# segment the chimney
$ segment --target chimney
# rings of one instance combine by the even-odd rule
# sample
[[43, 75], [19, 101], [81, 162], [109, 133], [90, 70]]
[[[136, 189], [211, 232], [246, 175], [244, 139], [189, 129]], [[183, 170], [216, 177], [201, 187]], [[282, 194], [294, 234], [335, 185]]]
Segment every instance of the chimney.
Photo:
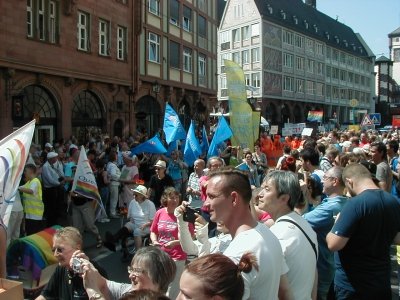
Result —
[[305, 0], [305, 4], [306, 4], [313, 7], [314, 8], [316, 8], [316, 0]]

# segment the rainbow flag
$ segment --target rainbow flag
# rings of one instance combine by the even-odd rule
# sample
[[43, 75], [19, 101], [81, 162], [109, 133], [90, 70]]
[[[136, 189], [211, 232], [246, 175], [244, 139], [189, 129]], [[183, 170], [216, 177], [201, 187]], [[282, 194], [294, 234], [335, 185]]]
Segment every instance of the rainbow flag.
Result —
[[81, 149], [76, 171], [74, 178], [73, 185], [71, 191], [82, 196], [86, 198], [93, 199], [93, 207], [95, 211], [95, 215], [97, 220], [101, 215], [106, 215], [106, 213], [103, 204], [102, 204], [95, 177], [88, 160], [84, 146], [81, 146]]
[[313, 110], [315, 111], [309, 111], [308, 114], [307, 121], [310, 122], [322, 122], [323, 116], [323, 111], [317, 111]]
[[9, 219], [17, 190], [21, 179], [33, 137], [35, 126], [35, 120], [32, 121], [15, 131], [0, 141], [0, 216], [7, 227]]

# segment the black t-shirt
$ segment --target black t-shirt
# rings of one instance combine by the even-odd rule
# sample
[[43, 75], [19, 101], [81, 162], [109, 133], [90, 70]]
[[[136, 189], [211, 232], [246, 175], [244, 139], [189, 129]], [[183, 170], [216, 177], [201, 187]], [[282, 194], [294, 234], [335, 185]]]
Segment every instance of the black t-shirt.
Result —
[[160, 199], [166, 187], [174, 187], [174, 183], [171, 177], [167, 174], [166, 174], [164, 178], [160, 179], [156, 176], [158, 175], [153, 175], [150, 180], [149, 186], [153, 191], [152, 200], [158, 209], [161, 205]]
[[[61, 266], [57, 266], [53, 274], [48, 283], [43, 290], [41, 294], [43, 296], [48, 300], [54, 300], [58, 299], [67, 300], [87, 300], [89, 299], [83, 285], [83, 279], [79, 275], [67, 270], [67, 268]], [[104, 270], [94, 263], [92, 262], [96, 268], [102, 276], [106, 277]]]
[[395, 236], [400, 230], [400, 201], [388, 193], [378, 189], [376, 190], [367, 190], [349, 200], [343, 208], [337, 221], [331, 231], [336, 235], [349, 238], [345, 247], [341, 250], [335, 253], [336, 274], [335, 275], [335, 284], [342, 288], [353, 291], [362, 296], [361, 299], [373, 299], [379, 294], [381, 296], [375, 299], [384, 299], [384, 294], [391, 294], [390, 281], [391, 272], [390, 249], [391, 245]]

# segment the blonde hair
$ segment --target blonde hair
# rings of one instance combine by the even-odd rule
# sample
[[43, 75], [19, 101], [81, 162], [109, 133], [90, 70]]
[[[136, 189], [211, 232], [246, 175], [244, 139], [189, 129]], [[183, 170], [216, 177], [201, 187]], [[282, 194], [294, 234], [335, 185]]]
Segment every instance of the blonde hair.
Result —
[[65, 241], [66, 241], [76, 248], [81, 249], [82, 247], [82, 237], [78, 229], [74, 227], [63, 227], [65, 228], [58, 229], [55, 234], [54, 233], [53, 239], [59, 239]]

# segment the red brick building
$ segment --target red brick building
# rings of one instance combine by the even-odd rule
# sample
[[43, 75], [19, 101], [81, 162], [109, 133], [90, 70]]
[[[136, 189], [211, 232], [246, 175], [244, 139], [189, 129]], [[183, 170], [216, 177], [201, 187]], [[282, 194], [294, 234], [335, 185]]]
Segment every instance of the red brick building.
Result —
[[36, 128], [35, 140], [41, 144], [54, 138], [68, 137], [72, 134], [83, 140], [89, 133], [104, 132], [121, 135], [128, 133], [132, 120], [129, 113], [136, 85], [135, 49], [140, 28], [135, 22], [136, 1], [87, 1], [30, 0], [26, 1], [3, 1], [0, 5], [0, 66], [1, 70], [0, 91], [0, 137], [9, 134], [13, 129], [29, 121], [35, 116], [39, 116], [39, 122]]
[[169, 101], [179, 110], [182, 117], [197, 115], [198, 119], [204, 119], [207, 114], [208, 102], [216, 96], [216, 33], [217, 19], [214, 1], [193, 1], [134, 0], [78, 0], [29, 0], [25, 1], [0, 1], [0, 138], [37, 116], [39, 120], [34, 139], [36, 143], [43, 144], [54, 139], [74, 135], [82, 141], [101, 132], [109, 134], [122, 136], [139, 129], [154, 131], [161, 127], [165, 101]]

